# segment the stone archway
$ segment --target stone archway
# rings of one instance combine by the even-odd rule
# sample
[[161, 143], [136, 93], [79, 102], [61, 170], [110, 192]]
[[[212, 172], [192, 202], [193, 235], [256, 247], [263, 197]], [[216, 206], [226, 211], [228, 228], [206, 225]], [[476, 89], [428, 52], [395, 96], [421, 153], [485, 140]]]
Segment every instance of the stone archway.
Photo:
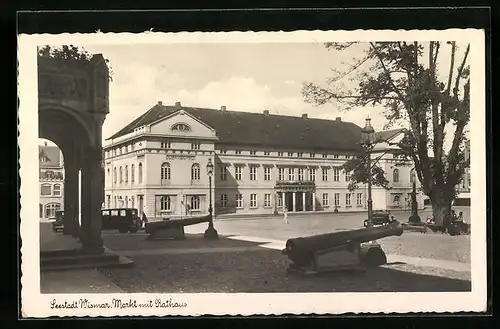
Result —
[[[38, 58], [39, 137], [51, 140], [60, 147], [64, 157], [65, 169], [65, 180], [64, 197], [65, 201], [64, 232], [80, 238], [84, 250], [91, 252], [103, 252], [101, 233], [101, 220], [100, 211], [103, 200], [104, 190], [104, 175], [102, 163], [102, 125], [109, 110], [109, 72], [102, 55], [94, 55], [91, 60], [65, 60], [49, 58]], [[81, 227], [78, 221], [79, 196], [78, 175], [80, 170], [82, 174], [81, 199]]]

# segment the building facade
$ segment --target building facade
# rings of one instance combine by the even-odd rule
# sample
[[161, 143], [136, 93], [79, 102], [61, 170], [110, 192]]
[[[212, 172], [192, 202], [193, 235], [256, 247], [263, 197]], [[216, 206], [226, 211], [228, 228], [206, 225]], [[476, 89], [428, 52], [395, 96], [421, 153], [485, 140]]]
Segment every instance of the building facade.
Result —
[[55, 211], [64, 209], [64, 165], [62, 153], [57, 146], [48, 146], [46, 142], [44, 146], [39, 146], [39, 211], [39, 216], [40, 220], [55, 219]]
[[[219, 110], [184, 107], [177, 103], [173, 106], [165, 106], [159, 103], [111, 137], [104, 148], [105, 168], [105, 208], [132, 207], [152, 218], [191, 216], [208, 212], [210, 198], [209, 177], [206, 167], [209, 161], [215, 165], [211, 181], [211, 198], [215, 215], [244, 214], [275, 214], [283, 212], [285, 206], [289, 212], [344, 211], [366, 211], [366, 187], [351, 192], [347, 189], [351, 176], [340, 168], [351, 157], [359, 154], [360, 126], [339, 119], [330, 120], [274, 115], [266, 111], [262, 113], [250, 113], [230, 111], [223, 107]], [[411, 190], [410, 166], [391, 168], [392, 159], [388, 153], [379, 163], [394, 180], [394, 191], [373, 187], [374, 209], [410, 209], [406, 201]]]

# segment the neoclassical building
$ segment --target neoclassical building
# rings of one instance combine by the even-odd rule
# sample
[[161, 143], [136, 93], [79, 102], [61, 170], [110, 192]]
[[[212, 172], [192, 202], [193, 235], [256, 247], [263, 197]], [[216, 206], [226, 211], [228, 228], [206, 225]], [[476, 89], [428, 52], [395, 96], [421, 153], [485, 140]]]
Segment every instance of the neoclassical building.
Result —
[[62, 152], [57, 146], [48, 146], [46, 142], [43, 146], [39, 146], [39, 189], [40, 193], [39, 214], [40, 219], [49, 219], [55, 217], [55, 211], [59, 210], [64, 208], [64, 200], [63, 196], [64, 182], [64, 166]]
[[[207, 109], [182, 106], [179, 102], [172, 106], [166, 106], [160, 102], [109, 138], [104, 148], [105, 170], [105, 208], [122, 207], [133, 207], [151, 217], [177, 217], [207, 213], [209, 204], [209, 181], [206, 166], [210, 162], [214, 164], [212, 180], [212, 198], [215, 215], [234, 214], [273, 214], [282, 212], [284, 206], [291, 212], [344, 211], [366, 211], [366, 188], [362, 187], [350, 193], [347, 188], [351, 176], [340, 168], [345, 161], [360, 152], [361, 127], [350, 122], [309, 118], [306, 114], [296, 117], [270, 114], [268, 110], [261, 113], [250, 113], [227, 110], [224, 105], [219, 109]], [[409, 194], [411, 190], [411, 165], [396, 168], [390, 151], [381, 157], [379, 164], [385, 169], [393, 188], [389, 190], [373, 187], [374, 209], [409, 209]], [[401, 131], [395, 130], [382, 133], [395, 139]]]

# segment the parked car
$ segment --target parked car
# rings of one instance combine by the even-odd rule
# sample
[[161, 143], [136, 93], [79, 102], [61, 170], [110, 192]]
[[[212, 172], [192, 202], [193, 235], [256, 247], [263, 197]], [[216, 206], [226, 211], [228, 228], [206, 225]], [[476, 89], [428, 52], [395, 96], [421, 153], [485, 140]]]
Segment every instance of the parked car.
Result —
[[[377, 211], [372, 212], [372, 221], [374, 226], [385, 225], [390, 224], [391, 222], [394, 218], [390, 213], [389, 211], [381, 210]], [[364, 223], [364, 227], [368, 227], [368, 219], [365, 219], [363, 225]]]
[[59, 210], [55, 212], [55, 218], [54, 222], [52, 224], [52, 228], [53, 232], [59, 232], [63, 231], [64, 210]]
[[113, 209], [105, 209], [101, 210], [102, 218], [102, 230], [117, 230], [121, 233], [132, 232], [130, 233], [135, 233], [140, 230], [143, 226], [142, 219], [138, 215], [137, 209], [131, 208], [117, 208]]

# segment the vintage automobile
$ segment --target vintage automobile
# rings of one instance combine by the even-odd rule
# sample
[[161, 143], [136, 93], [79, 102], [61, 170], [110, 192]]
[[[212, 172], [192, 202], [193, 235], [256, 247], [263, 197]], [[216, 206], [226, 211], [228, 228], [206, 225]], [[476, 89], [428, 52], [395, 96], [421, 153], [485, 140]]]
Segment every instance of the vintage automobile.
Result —
[[143, 226], [142, 219], [138, 215], [137, 209], [131, 208], [118, 208], [114, 209], [105, 209], [101, 210], [102, 218], [102, 230], [113, 230], [117, 229], [121, 233], [125, 233], [129, 232], [134, 233], [138, 232]]
[[53, 232], [61, 232], [63, 229], [64, 212], [63, 210], [59, 210], [55, 212], [55, 220], [52, 224], [52, 228]]
[[[375, 226], [386, 225], [390, 224], [393, 219], [389, 211], [380, 210], [378, 211], [374, 211], [372, 215], [372, 219], [374, 227]], [[363, 225], [364, 223], [364, 227], [368, 227], [368, 219], [365, 219]]]

